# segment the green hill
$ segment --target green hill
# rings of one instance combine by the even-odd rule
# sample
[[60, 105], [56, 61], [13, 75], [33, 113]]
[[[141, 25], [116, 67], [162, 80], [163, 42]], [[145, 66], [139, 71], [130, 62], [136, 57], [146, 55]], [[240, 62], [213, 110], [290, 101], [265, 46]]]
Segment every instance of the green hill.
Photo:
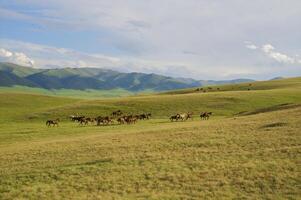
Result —
[[[134, 73], [123, 73], [110, 70], [95, 68], [74, 68], [52, 69], [35, 69], [27, 67], [24, 67], [8, 63], [0, 63], [0, 72], [5, 73], [5, 75], [0, 75], [0, 86], [30, 86], [47, 89], [61, 89], [84, 90], [90, 89], [97, 90], [105, 90], [120, 89], [132, 92], [159, 91], [185, 88], [189, 88], [206, 84], [214, 83], [218, 84], [251, 81], [246, 79], [241, 79], [226, 81], [202, 81], [190, 79], [168, 77], [155, 74]], [[8, 80], [7, 76], [14, 77]]]
[[[236, 114], [253, 111], [257, 109], [261, 109], [276, 106], [283, 104], [295, 104], [301, 102], [301, 97], [300, 93], [301, 85], [301, 78], [292, 78], [288, 79], [284, 79], [271, 81], [253, 82], [251, 87], [248, 83], [217, 86], [212, 86], [211, 92], [199, 92], [194, 89], [174, 91], [169, 94], [149, 95], [145, 95], [120, 98], [94, 100], [66, 99], [70, 103], [65, 107], [56, 107], [56, 101], [54, 97], [53, 108], [37, 112], [33, 110], [22, 117], [25, 119], [39, 119], [40, 117], [44, 119], [58, 116], [64, 118], [72, 114], [78, 113], [96, 116], [100, 114], [107, 115], [113, 111], [119, 109], [129, 113], [152, 112], [155, 118], [167, 117], [178, 112], [182, 112], [193, 111], [195, 115], [203, 111], [212, 111], [215, 116], [232, 116]], [[10, 102], [11, 104], [10, 95], [14, 95], [16, 109], [25, 105], [22, 99], [31, 98], [30, 104], [34, 102], [40, 103], [43, 102], [39, 99], [40, 95], [31, 95], [14, 93], [0, 92], [0, 103], [4, 105]], [[19, 112], [11, 108], [6, 114], [10, 112], [14, 113]], [[216, 87], [221, 89], [216, 91]], [[249, 86], [253, 89], [248, 90]], [[46, 97], [40, 96], [46, 99]]]

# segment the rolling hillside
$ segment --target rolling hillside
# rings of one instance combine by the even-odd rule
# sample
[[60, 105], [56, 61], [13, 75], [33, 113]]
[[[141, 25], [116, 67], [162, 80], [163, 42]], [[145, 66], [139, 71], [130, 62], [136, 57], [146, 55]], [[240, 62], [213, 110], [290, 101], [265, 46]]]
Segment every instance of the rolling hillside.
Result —
[[134, 73], [122, 73], [110, 70], [95, 68], [75, 68], [53, 69], [45, 69], [45, 70], [19, 66], [11, 63], [0, 63], [0, 86], [23, 86], [41, 88], [50, 90], [53, 89], [61, 89], [84, 90], [90, 89], [95, 90], [105, 90], [120, 89], [132, 92], [157, 91], [173, 90], [183, 88], [189, 88], [202, 85], [214, 84], [235, 83], [250, 81], [249, 79], [241, 79], [226, 81], [205, 81], [181, 78], [175, 78], [163, 76], [155, 74]]
[[[119, 109], [129, 113], [152, 112], [154, 118], [165, 118], [178, 112], [182, 112], [193, 111], [196, 116], [199, 112], [211, 110], [215, 116], [219, 116], [223, 117], [270, 107], [277, 106], [284, 104], [295, 104], [301, 102], [301, 97], [300, 93], [301, 85], [301, 78], [291, 78], [278, 80], [258, 82], [254, 82], [251, 86], [247, 83], [217, 86], [213, 86], [210, 92], [202, 92], [191, 89], [170, 92], [170, 94], [147, 95], [118, 98], [112, 98], [95, 100], [75, 99], [51, 97], [22, 93], [0, 92], [0, 101], [1, 105], [11, 104], [15, 108], [7, 110], [4, 106], [3, 115], [18, 113], [22, 113], [23, 107], [30, 108], [31, 112], [27, 112], [19, 116], [19, 120], [37, 120], [55, 117], [59, 116], [63, 119], [72, 114], [80, 113], [80, 114], [97, 116], [100, 115], [108, 115], [113, 111]], [[46, 107], [39, 111], [33, 109], [35, 104], [39, 105], [44, 103], [42, 99], [47, 99], [46, 104], [51, 103], [52, 107], [48, 109]], [[65, 101], [69, 102], [67, 106], [58, 106], [56, 102]], [[220, 90], [216, 90], [218, 86]], [[247, 90], [251, 87], [251, 90]]]
[[[175, 91], [171, 94], [163, 94], [92, 100], [8, 92], [0, 92], [0, 199], [222, 199], [298, 199], [300, 195], [300, 157], [301, 139], [300, 135], [301, 125], [301, 77], [271, 81], [252, 83], [253, 87], [249, 90], [249, 84], [236, 84], [220, 86], [220, 91], [214, 89], [210, 92], [198, 92], [195, 88], [184, 91]], [[152, 112], [152, 119], [129, 125], [119, 125], [97, 126], [93, 125], [81, 126], [69, 120], [68, 115], [77, 113], [89, 116], [107, 115], [118, 108], [127, 113]], [[168, 115], [188, 111], [195, 112], [194, 119], [184, 122], [169, 122]], [[61, 117], [60, 127], [45, 127], [45, 119]], [[201, 111], [213, 111], [213, 116], [208, 120], [200, 120], [197, 115]]]

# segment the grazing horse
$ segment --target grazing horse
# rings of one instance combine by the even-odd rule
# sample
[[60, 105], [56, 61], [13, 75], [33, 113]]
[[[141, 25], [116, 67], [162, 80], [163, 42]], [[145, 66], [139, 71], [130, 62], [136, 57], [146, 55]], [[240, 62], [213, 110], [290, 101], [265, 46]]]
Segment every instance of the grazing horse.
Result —
[[212, 112], [205, 112], [200, 114], [200, 118], [204, 120], [208, 120], [210, 116], [211, 114], [212, 116]]
[[50, 127], [52, 124], [53, 127], [56, 126], [58, 127], [59, 125], [59, 121], [60, 121], [58, 117], [57, 119], [53, 120], [47, 120], [46, 122], [46, 126]]

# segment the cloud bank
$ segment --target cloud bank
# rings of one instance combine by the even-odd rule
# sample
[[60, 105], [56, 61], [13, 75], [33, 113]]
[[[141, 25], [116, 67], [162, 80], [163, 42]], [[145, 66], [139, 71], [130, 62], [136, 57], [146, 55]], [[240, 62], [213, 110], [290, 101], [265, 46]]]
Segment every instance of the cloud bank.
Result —
[[[216, 0], [153, 0], [149, 1], [133, 0], [88, 0], [54, 0], [50, 1], [30, 0], [22, 1], [14, 0], [0, 2], [0, 17], [1, 23], [10, 28], [0, 29], [0, 47], [13, 52], [22, 52], [35, 61], [35, 66], [42, 67], [53, 67], [64, 66], [79, 67], [92, 66], [112, 68], [124, 71], [140, 71], [162, 73], [166, 75], [190, 77], [200, 79], [226, 79], [243, 77], [252, 78], [270, 78], [274, 76], [295, 76], [300, 75], [301, 67], [296, 54], [301, 55], [301, 43], [300, 39], [301, 25], [301, 1], [297, 0], [278, 1], [268, 0], [239, 1], [235, 0], [220, 1]], [[274, 49], [260, 46], [254, 44], [272, 44]], [[14, 46], [18, 42], [18, 47]]]
[[0, 48], [0, 61], [5, 62], [9, 62], [25, 66], [28, 66], [33, 67], [35, 62], [26, 55], [24, 53], [18, 52], [12, 52], [2, 48]]

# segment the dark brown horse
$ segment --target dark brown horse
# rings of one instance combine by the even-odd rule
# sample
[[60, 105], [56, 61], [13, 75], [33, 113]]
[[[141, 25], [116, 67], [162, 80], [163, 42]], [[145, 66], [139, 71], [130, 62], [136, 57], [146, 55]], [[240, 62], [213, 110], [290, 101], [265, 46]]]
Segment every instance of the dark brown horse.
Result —
[[135, 124], [137, 122], [138, 118], [135, 116], [130, 116], [125, 118], [125, 122], [128, 124]]
[[82, 125], [88, 125], [89, 123], [93, 124], [95, 120], [96, 119], [89, 117], [85, 118], [80, 118], [79, 120], [79, 124]]
[[180, 119], [180, 115], [178, 114], [174, 115], [173, 115], [169, 118], [171, 122], [176, 121], [178, 121]]
[[100, 116], [95, 119], [97, 123], [97, 127], [98, 126], [102, 125], [100, 124], [105, 125], [112, 124], [113, 122], [112, 118], [108, 116], [104, 117]]
[[200, 118], [204, 120], [208, 120], [209, 118], [213, 113], [211, 112], [204, 112], [200, 114]]
[[120, 110], [116, 110], [118, 111], [111, 112], [113, 113], [111, 114], [113, 117], [117, 117], [122, 115], [124, 113]]
[[151, 113], [145, 113], [138, 115], [137, 118], [142, 120], [149, 119], [150, 119], [151, 115]]
[[54, 120], [47, 120], [46, 122], [46, 126], [50, 127], [52, 124], [53, 127], [56, 126], [58, 127], [59, 125], [60, 119], [58, 118]]
[[85, 117], [86, 116], [70, 116], [71, 121], [78, 122], [82, 121]]

